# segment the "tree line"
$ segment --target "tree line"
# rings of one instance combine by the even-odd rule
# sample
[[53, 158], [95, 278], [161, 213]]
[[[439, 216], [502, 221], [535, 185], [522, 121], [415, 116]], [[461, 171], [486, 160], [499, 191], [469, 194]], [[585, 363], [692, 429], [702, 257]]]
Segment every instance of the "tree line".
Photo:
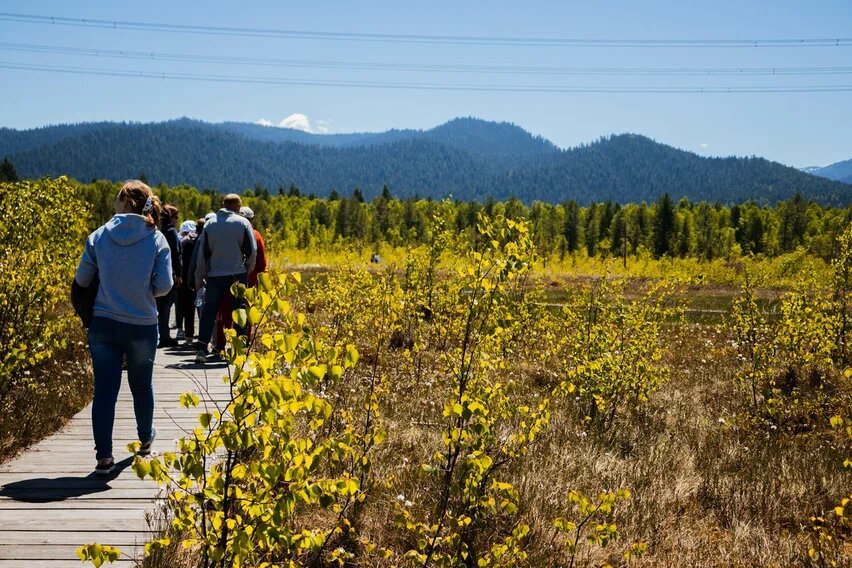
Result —
[[[852, 209], [821, 206], [798, 194], [771, 207], [750, 201], [730, 206], [682, 198], [676, 201], [666, 192], [655, 202], [622, 205], [612, 201], [596, 202], [584, 207], [571, 200], [556, 205], [537, 201], [528, 206], [518, 199], [474, 201], [421, 199], [417, 197], [397, 198], [387, 186], [370, 201], [358, 187], [347, 197], [334, 192], [326, 199], [304, 194], [293, 184], [274, 191], [258, 186], [243, 193], [243, 202], [255, 211], [254, 225], [276, 246], [305, 249], [341, 245], [375, 248], [383, 244], [391, 246], [415, 246], [430, 242], [438, 218], [472, 240], [476, 238], [475, 226], [480, 212], [491, 218], [501, 215], [510, 219], [526, 219], [531, 223], [533, 243], [542, 256], [582, 254], [592, 257], [625, 257], [648, 253], [656, 257], [693, 257], [709, 260], [747, 254], [774, 256], [803, 248], [826, 260], [835, 256], [836, 236], [850, 223]], [[220, 207], [222, 195], [214, 190], [200, 191], [188, 185], [172, 186], [159, 185], [156, 190], [163, 202], [177, 206], [183, 219], [194, 219]], [[103, 223], [112, 215], [117, 184], [105, 180], [78, 186], [78, 191], [91, 207], [93, 224]]]

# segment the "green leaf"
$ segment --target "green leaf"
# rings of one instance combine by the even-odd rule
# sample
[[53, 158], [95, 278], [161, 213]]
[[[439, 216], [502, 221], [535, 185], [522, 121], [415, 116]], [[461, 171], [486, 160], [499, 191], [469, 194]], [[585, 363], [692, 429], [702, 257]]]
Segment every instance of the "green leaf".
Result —
[[200, 401], [199, 397], [194, 393], [189, 392], [185, 392], [180, 395], [180, 403], [182, 407], [187, 408], [193, 407], [197, 407]]
[[308, 372], [315, 381], [320, 381], [325, 377], [327, 370], [327, 366], [323, 364], [321, 365], [310, 366], [308, 369]]
[[356, 348], [352, 345], [346, 345], [346, 352], [344, 360], [344, 363], [347, 368], [351, 368], [355, 366], [359, 359], [359, 354]]
[[262, 318], [262, 313], [256, 306], [251, 306], [248, 311], [248, 320], [250, 324], [255, 325], [259, 324]]
[[237, 309], [232, 312], [232, 317], [235, 324], [239, 327], [245, 328], [248, 320], [248, 315], [245, 309]]
[[135, 457], [132, 467], [137, 476], [141, 479], [143, 479], [151, 473], [151, 465], [145, 460], [139, 457]]
[[262, 272], [257, 275], [258, 285], [261, 291], [268, 292], [272, 290], [272, 282], [270, 277], [268, 273]]

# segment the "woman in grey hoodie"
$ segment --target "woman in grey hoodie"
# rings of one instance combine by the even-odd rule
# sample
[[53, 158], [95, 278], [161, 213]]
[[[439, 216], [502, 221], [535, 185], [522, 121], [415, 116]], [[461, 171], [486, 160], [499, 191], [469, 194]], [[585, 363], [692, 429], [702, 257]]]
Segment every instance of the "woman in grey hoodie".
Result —
[[93, 364], [94, 378], [94, 397], [92, 407], [92, 422], [97, 461], [96, 474], [107, 475], [113, 471], [112, 436], [116, 402], [121, 384], [122, 360], [126, 357], [129, 385], [132, 393], [141, 455], [149, 455], [155, 434], [153, 423], [154, 400], [152, 385], [153, 366], [158, 340], [158, 319], [155, 298], [167, 294], [174, 285], [169, 247], [164, 235], [157, 230], [161, 208], [159, 200], [147, 185], [136, 179], [124, 184], [116, 197], [115, 216], [88, 237], [75, 277], [78, 284], [86, 288], [98, 274], [100, 282], [94, 304], [93, 319], [88, 331], [88, 342]]

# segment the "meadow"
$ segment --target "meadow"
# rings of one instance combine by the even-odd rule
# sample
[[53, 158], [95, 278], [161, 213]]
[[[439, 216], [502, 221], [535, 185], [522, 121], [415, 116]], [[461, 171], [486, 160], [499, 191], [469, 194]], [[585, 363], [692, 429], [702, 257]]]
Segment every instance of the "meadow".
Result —
[[[244, 294], [252, 306], [239, 316], [258, 327], [251, 343], [234, 342], [227, 354], [234, 367], [234, 399], [224, 414], [205, 415], [179, 455], [168, 455], [138, 468], [174, 491], [168, 510], [175, 520], [166, 539], [153, 545], [160, 561], [187, 544], [202, 564], [281, 565], [558, 566], [744, 566], [843, 565], [849, 561], [848, 475], [843, 466], [852, 449], [845, 427], [852, 391], [844, 367], [845, 325], [840, 317], [838, 281], [807, 281], [764, 302], [768, 290], [709, 295], [718, 302], [731, 297], [731, 311], [718, 323], [690, 322], [682, 306], [709, 294], [687, 278], [570, 277], [558, 303], [547, 299], [553, 276], [540, 277], [525, 223], [481, 219], [479, 247], [464, 245], [451, 230], [385, 268], [345, 265], [303, 275], [283, 269]], [[213, 459], [212, 475], [198, 465]]]
[[[409, 244], [341, 242], [302, 248], [271, 234], [272, 268], [255, 289], [236, 289], [249, 304], [234, 317], [253, 326], [249, 338], [229, 337], [231, 399], [218, 410], [200, 407], [198, 425], [174, 452], [134, 461], [136, 475], [157, 479], [169, 494], [160, 516], [162, 538], [149, 543], [143, 566], [849, 566], [852, 555], [852, 399], [848, 321], [852, 238], [850, 229], [812, 235], [820, 250], [801, 247], [771, 255], [732, 254], [715, 258], [661, 256], [643, 248], [625, 258], [544, 251], [529, 220], [482, 212], [461, 232], [448, 206], [429, 217], [429, 230]], [[5, 304], [27, 306], [17, 332], [22, 339], [4, 352], [3, 392], [28, 393], [37, 400], [62, 400], [65, 416], [85, 405], [86, 355], [62, 298], [90, 217], [72, 234], [56, 228], [28, 235], [43, 248], [32, 250], [4, 234], [10, 266], [25, 266], [27, 278], [4, 281]], [[80, 191], [73, 183], [55, 181], [27, 182], [3, 193], [0, 208], [38, 200], [47, 219], [64, 218], [66, 201], [47, 196]], [[74, 398], [50, 387], [59, 361], [74, 361], [79, 388]], [[87, 547], [83, 554], [98, 561], [117, 553], [107, 547]], [[28, 415], [17, 394], [4, 396], [10, 412]], [[4, 458], [39, 436], [21, 442], [4, 441]], [[40, 418], [45, 436], [62, 418]], [[381, 252], [378, 266], [365, 262], [373, 249]], [[25, 303], [35, 289], [39, 282], [42, 301]], [[181, 403], [196, 406], [199, 399], [186, 395]]]

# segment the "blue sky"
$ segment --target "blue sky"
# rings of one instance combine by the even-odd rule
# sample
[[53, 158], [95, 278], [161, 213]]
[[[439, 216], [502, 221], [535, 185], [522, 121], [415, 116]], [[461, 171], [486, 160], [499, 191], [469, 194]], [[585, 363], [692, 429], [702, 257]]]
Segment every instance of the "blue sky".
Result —
[[[48, 124], [100, 120], [155, 121], [185, 116], [216, 122], [226, 120], [279, 122], [288, 117], [293, 125], [328, 132], [377, 131], [393, 128], [429, 128], [459, 115], [511, 121], [566, 148], [612, 133], [633, 132], [703, 155], [759, 155], [794, 166], [823, 165], [852, 157], [852, 92], [792, 93], [614, 93], [610, 94], [417, 90], [250, 84], [83, 75], [0, 69], [0, 126], [26, 128]], [[0, 4], [0, 12], [124, 21], [335, 32], [513, 37], [649, 39], [746, 39], [852, 37], [852, 1], [726, 0], [540, 2], [536, 1], [448, 2], [357, 1], [337, 2], [113, 2], [7, 1]], [[129, 50], [217, 56], [440, 65], [624, 68], [852, 67], [852, 47], [649, 48], [424, 44], [223, 36], [34, 24], [0, 20], [0, 42], [107, 50]], [[617, 87], [744, 87], [852, 84], [852, 74], [788, 76], [537, 76], [510, 74], [279, 67], [97, 57], [0, 49], [0, 62], [135, 71], [292, 78], [309, 81], [410, 82], [433, 85], [476, 84]]]

